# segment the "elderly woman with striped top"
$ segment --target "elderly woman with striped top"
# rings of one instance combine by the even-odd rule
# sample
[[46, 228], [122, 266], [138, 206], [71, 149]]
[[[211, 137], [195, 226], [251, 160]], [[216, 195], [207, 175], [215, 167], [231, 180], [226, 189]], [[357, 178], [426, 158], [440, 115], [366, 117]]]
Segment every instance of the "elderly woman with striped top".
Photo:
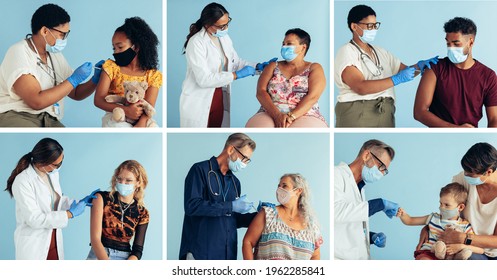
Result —
[[313, 260], [320, 259], [320, 247], [323, 242], [316, 219], [309, 204], [309, 188], [305, 178], [298, 174], [285, 174], [280, 179], [276, 193], [277, 199], [280, 205], [276, 206], [264, 206], [251, 223], [244, 238], [242, 250], [244, 259], [274, 260]]

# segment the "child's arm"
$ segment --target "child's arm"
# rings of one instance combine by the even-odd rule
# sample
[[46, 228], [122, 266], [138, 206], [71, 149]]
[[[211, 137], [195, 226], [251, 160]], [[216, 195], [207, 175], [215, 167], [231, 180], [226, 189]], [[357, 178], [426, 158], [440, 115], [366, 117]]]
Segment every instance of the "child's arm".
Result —
[[[151, 86], [146, 90], [145, 97], [144, 99], [153, 107], [155, 107], [156, 100], [157, 100], [159, 88]], [[146, 127], [147, 122], [150, 117], [145, 114], [142, 114], [139, 119], [137, 123], [133, 126], [136, 127]]]
[[459, 244], [447, 244], [447, 254], [452, 255], [453, 255], [466, 248], [471, 250], [473, 253], [480, 254], [484, 254], [484, 249], [482, 248], [471, 245]]
[[423, 216], [419, 217], [412, 217], [407, 214], [404, 210], [403, 208], [399, 208], [397, 215], [397, 217], [399, 217], [404, 224], [409, 225], [426, 225], [427, 219], [428, 219], [430, 215]]

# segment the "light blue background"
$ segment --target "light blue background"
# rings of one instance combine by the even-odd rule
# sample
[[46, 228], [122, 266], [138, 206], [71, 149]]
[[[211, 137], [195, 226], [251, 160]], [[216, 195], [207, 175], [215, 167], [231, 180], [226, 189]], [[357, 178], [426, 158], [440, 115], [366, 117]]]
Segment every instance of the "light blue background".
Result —
[[[242, 1], [225, 1], [215, 1], [225, 7], [233, 19], [229, 27], [229, 34], [233, 42], [235, 49], [240, 57], [248, 61], [263, 62], [275, 57], [281, 60], [280, 51], [285, 32], [289, 29], [298, 27], [308, 32], [311, 37], [311, 43], [309, 51], [305, 57], [306, 61], [317, 62], [323, 66], [328, 85], [319, 100], [320, 110], [329, 124], [330, 116], [330, 85], [333, 81], [330, 75], [330, 33], [329, 22], [330, 0], [289, 1], [268, 1], [264, 0]], [[202, 10], [212, 0], [169, 0], [167, 8], [167, 51], [168, 76], [167, 89], [167, 127], [179, 127], [179, 99], [186, 70], [186, 60], [182, 53], [184, 43], [189, 32], [190, 25], [198, 20]], [[232, 83], [231, 106], [231, 127], [244, 127], [249, 118], [253, 116], [261, 106], [256, 97], [257, 76], [245, 78]]]
[[[151, 259], [158, 260], [162, 259], [162, 135], [158, 133], [144, 133], [140, 134], [120, 133], [109, 134], [93, 133], [76, 134], [72, 133], [61, 133], [57, 134], [49, 133], [1, 133], [0, 138], [2, 161], [0, 168], [0, 180], [4, 189], [5, 183], [21, 157], [31, 150], [38, 141], [45, 137], [49, 137], [58, 141], [64, 148], [64, 162], [60, 172], [60, 182], [63, 193], [71, 198], [81, 199], [95, 189], [109, 190], [111, 179], [115, 169], [124, 161], [130, 159], [137, 160], [146, 169], [149, 180], [145, 195], [145, 205], [150, 213], [151, 217], [147, 232], [142, 259]], [[90, 249], [90, 208], [86, 208], [85, 213], [69, 221], [68, 226], [63, 229], [65, 259], [85, 259]], [[0, 230], [0, 259], [15, 259], [15, 250], [13, 237], [16, 224], [15, 211], [15, 200], [10, 198], [8, 192], [2, 192], [0, 196], [0, 202], [3, 220]], [[141, 145], [141, 148], [134, 148], [134, 145]]]
[[[334, 164], [336, 165], [342, 161], [348, 164], [355, 159], [360, 148], [364, 142], [370, 139], [378, 139], [392, 146], [395, 150], [396, 154], [389, 168], [389, 174], [376, 183], [366, 186], [366, 199], [382, 198], [396, 202], [411, 216], [423, 216], [438, 211], [439, 203], [439, 193], [441, 188], [452, 181], [452, 177], [462, 171], [460, 160], [471, 146], [479, 142], [487, 142], [497, 148], [497, 138], [495, 134], [487, 133], [432, 133], [428, 134], [412, 133], [358, 133], [348, 134], [336, 133], [334, 140]], [[421, 226], [406, 226], [397, 218], [389, 219], [381, 211], [370, 217], [370, 230], [374, 232], [384, 232], [387, 237], [386, 248], [371, 247], [372, 259], [413, 259], [413, 253], [418, 242]]]
[[[8, 47], [25, 38], [26, 34], [31, 33], [31, 18], [36, 9], [47, 3], [54, 3], [65, 9], [71, 17], [70, 26], [71, 31], [68, 40], [68, 44], [63, 53], [71, 67], [75, 69], [87, 61], [95, 63], [102, 59], [113, 58], [112, 44], [111, 40], [116, 28], [124, 24], [124, 20], [129, 17], [138, 16], [145, 20], [150, 26], [162, 44], [162, 0], [147, 0], [143, 2], [128, 0], [104, 0], [67, 1], [57, 0], [46, 1], [38, 0], [21, 0], [17, 1], [3, 1], [0, 11], [0, 17], [3, 23], [1, 27], [0, 57], [2, 61]], [[68, 127], [101, 127], [101, 118], [105, 112], [93, 105], [93, 95], [82, 101], [75, 101], [69, 98], [65, 98], [65, 113], [62, 123]], [[157, 113], [154, 118], [162, 127], [163, 110], [162, 87], [155, 106]], [[159, 68], [162, 63], [162, 45], [159, 45]]]
[[[473, 51], [473, 57], [492, 69], [497, 69], [497, 60], [495, 54], [494, 24], [495, 18], [494, 12], [497, 8], [497, 2], [493, 1], [360, 1], [335, 1], [334, 10], [334, 53], [352, 38], [352, 34], [347, 25], [347, 15], [352, 7], [359, 4], [364, 4], [373, 8], [377, 15], [377, 21], [382, 23], [373, 45], [377, 45], [384, 48], [400, 59], [406, 65], [412, 65], [423, 59], [427, 59], [437, 55], [443, 58], [447, 53], [443, 24], [454, 17], [467, 17], [474, 21], [477, 27], [477, 33]], [[396, 127], [426, 127], [421, 123], [415, 120], [413, 116], [414, 99], [420, 79], [420, 75], [412, 81], [395, 87], [396, 95]], [[479, 127], [487, 127], [486, 114], [479, 123]], [[334, 86], [335, 104], [338, 93], [338, 88]]]
[[[275, 195], [279, 178], [286, 173], [301, 173], [308, 181], [311, 191], [311, 204], [319, 219], [324, 242], [321, 248], [321, 259], [330, 259], [330, 247], [331, 241], [330, 230], [330, 221], [329, 146], [329, 135], [313, 133], [301, 134], [279, 133], [250, 133], [249, 136], [256, 142], [257, 146], [251, 158], [252, 162], [242, 171], [236, 174], [242, 185], [242, 194], [247, 194], [248, 199], [256, 202], [260, 200], [278, 204]], [[196, 134], [185, 134], [169, 133], [168, 137], [167, 150], [168, 155], [167, 202], [167, 259], [178, 259], [184, 213], [184, 180], [192, 165], [197, 162], [203, 161], [220, 154], [229, 135], [224, 133]], [[242, 259], [241, 248], [246, 229], [241, 227], [238, 231], [238, 259]]]

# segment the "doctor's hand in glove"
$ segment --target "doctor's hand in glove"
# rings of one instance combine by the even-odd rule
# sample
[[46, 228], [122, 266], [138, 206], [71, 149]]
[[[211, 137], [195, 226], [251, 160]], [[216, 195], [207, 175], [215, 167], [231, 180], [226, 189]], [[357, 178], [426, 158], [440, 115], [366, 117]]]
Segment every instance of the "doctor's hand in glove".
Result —
[[392, 76], [391, 76], [394, 86], [396, 86], [399, 84], [404, 83], [410, 81], [414, 79], [415, 69], [414, 67], [408, 67], [400, 71], [396, 74]]
[[384, 207], [383, 212], [390, 218], [391, 218], [397, 215], [399, 209], [399, 205], [397, 203], [382, 199]]
[[97, 198], [95, 194], [100, 191], [99, 187], [98, 189], [94, 190], [91, 194], [86, 196], [82, 199], [80, 200], [83, 201], [86, 203], [86, 206], [90, 206], [91, 208], [92, 204], [92, 200], [96, 198]]
[[251, 66], [246, 66], [241, 69], [237, 71], [234, 72], [236, 77], [235, 78], [236, 80], [247, 77], [248, 76], [254, 76], [255, 74], [255, 68]]
[[266, 66], [272, 62], [278, 61], [276, 60], [279, 59], [275, 57], [269, 60], [269, 61], [258, 63], [255, 68], [258, 71], [263, 71]]
[[275, 204], [268, 202], [261, 202], [259, 199], [259, 203], [257, 207], [258, 208], [252, 207], [258, 212], [262, 209], [263, 205], [265, 207], [275, 207]]
[[384, 248], [386, 245], [386, 236], [384, 233], [380, 232], [381, 233], [374, 233], [371, 238], [371, 243], [375, 245], [380, 248]]
[[67, 211], [70, 212], [71, 216], [70, 218], [73, 218], [83, 214], [86, 206], [86, 204], [84, 200], [80, 200], [79, 202], [73, 201], [73, 202], [70, 207]]
[[67, 77], [67, 81], [75, 88], [90, 76], [93, 67], [91, 62], [85, 62], [85, 63], [78, 67], [68, 79]]
[[241, 197], [233, 201], [232, 202], [232, 211], [235, 212], [239, 213], [244, 214], [248, 213], [254, 206], [253, 207], [253, 202], [250, 202], [246, 197], [246, 195], [242, 195]]
[[436, 65], [438, 62], [438, 56], [436, 56], [434, 57], [426, 60], [422, 60], [418, 61], [416, 65], [417, 65], [420, 71], [421, 75], [423, 75], [424, 71], [426, 68], [431, 69], [431, 65], [430, 64]]
[[91, 79], [94, 84], [98, 84], [100, 77], [102, 69], [102, 65], [104, 64], [105, 60], [101, 60], [95, 64], [94, 70], [94, 74]]

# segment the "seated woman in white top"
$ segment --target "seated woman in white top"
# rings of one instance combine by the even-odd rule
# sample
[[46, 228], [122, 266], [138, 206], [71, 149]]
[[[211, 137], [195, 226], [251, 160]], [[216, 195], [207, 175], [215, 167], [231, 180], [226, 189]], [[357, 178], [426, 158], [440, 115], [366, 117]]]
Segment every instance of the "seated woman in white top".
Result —
[[[31, 33], [25, 39], [15, 44], [9, 48], [0, 67], [0, 127], [64, 127], [60, 121], [64, 114], [64, 106], [63, 99], [66, 95], [75, 100], [82, 100], [88, 97], [95, 89], [101, 73], [96, 71], [92, 79], [85, 83], [81, 83], [90, 76], [93, 67], [90, 62], [84, 63], [73, 72], [61, 52], [67, 44], [67, 40], [70, 30], [70, 17], [64, 9], [54, 4], [46, 4], [37, 9], [31, 20]], [[100, 61], [96, 66], [104, 62]]]

